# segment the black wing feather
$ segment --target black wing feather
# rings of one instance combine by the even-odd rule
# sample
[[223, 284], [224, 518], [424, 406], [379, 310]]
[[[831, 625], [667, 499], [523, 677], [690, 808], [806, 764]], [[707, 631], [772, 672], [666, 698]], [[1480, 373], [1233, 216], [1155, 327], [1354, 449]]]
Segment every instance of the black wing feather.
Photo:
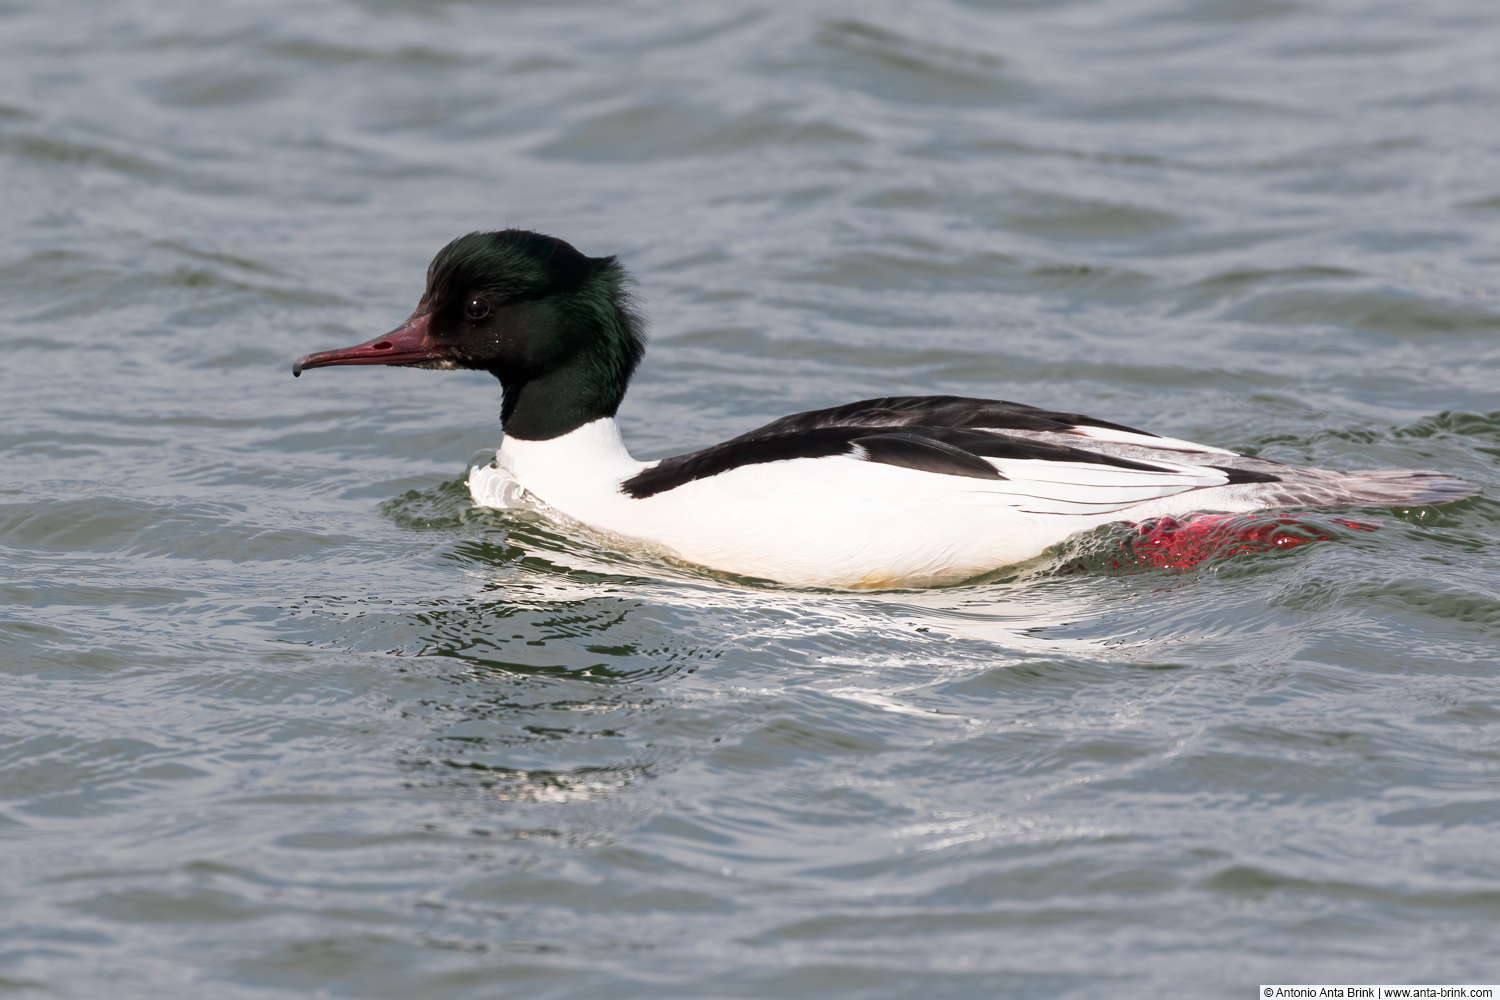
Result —
[[740, 466], [798, 458], [817, 458], [849, 453], [851, 439], [863, 431], [846, 428], [816, 428], [793, 434], [756, 438], [745, 435], [699, 451], [665, 459], [622, 483], [621, 489], [634, 498], [640, 499], [678, 487], [688, 482], [717, 475]]
[[948, 396], [927, 397], [885, 397], [789, 416], [707, 449], [667, 459], [623, 482], [621, 489], [638, 500], [746, 465], [801, 458], [857, 455], [868, 460], [933, 473], [992, 479], [1005, 479], [985, 458], [1085, 463], [1142, 471], [1171, 471], [1160, 466], [1063, 445], [1004, 435], [1003, 430], [1066, 432], [1077, 426], [1094, 426], [1145, 434], [1119, 424], [1007, 402]]
[[1079, 448], [1030, 439], [1009, 437], [1001, 433], [990, 433], [943, 427], [919, 427], [906, 429], [954, 446], [976, 455], [1003, 459], [1036, 460], [1097, 464], [1132, 470], [1161, 472], [1172, 471], [1159, 465], [1108, 455]]
[[1222, 466], [1208, 466], [1229, 476], [1226, 485], [1235, 485], [1251, 483], [1259, 483], [1280, 482], [1284, 481], [1281, 476], [1262, 471]]
[[869, 460], [926, 472], [998, 480], [1006, 478], [982, 458], [957, 446], [917, 434], [897, 432], [855, 437], [851, 442], [863, 449]]
[[1099, 427], [1151, 437], [1158, 435], [1080, 414], [1046, 410], [1010, 401], [951, 396], [904, 396], [874, 398], [825, 409], [789, 415], [743, 435], [735, 440], [777, 435], [826, 427], [875, 427], [895, 429], [909, 426], [1064, 432], [1079, 426]]

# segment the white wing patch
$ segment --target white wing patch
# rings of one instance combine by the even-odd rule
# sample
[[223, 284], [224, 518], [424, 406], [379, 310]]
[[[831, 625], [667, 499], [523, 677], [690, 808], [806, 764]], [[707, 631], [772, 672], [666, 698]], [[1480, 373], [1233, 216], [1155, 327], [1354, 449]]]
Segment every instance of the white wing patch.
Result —
[[1135, 433], [1111, 428], [1083, 425], [1074, 425], [1067, 433], [1100, 441], [1133, 445], [1148, 448], [1192, 453], [1215, 454], [1238, 457], [1237, 453], [1228, 450], [1179, 439]]
[[993, 485], [993, 492], [1010, 496], [1015, 507], [1026, 513], [1082, 515], [1114, 513], [1148, 501], [1172, 496], [1192, 490], [1226, 485], [1230, 478], [1225, 472], [1212, 468], [1161, 463], [1163, 471], [1136, 470], [1088, 463], [987, 458], [1006, 479]]

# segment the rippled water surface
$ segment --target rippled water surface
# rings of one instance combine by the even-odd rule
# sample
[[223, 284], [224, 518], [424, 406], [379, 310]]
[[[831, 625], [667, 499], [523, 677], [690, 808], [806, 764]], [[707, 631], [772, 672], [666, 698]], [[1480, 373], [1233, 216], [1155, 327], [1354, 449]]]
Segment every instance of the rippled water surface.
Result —
[[[1500, 504], [1500, 7], [1488, 0], [1139, 0], [738, 3], [269, 2], [92, 4], [0, 2], [0, 618], [0, 887], [5, 903], [0, 994], [78, 997], [1249, 997], [1258, 982], [1494, 982], [1500, 942]], [[498, 388], [486, 374], [350, 368], [289, 378], [297, 354], [368, 339], [409, 314], [431, 254], [455, 234], [510, 225], [540, 229], [628, 263], [654, 324], [654, 344], [621, 417], [635, 453], [651, 458], [701, 446], [786, 413], [874, 395], [941, 392], [1018, 399], [1310, 465], [1435, 467], [1479, 483], [1486, 493], [1446, 508], [1362, 512], [1381, 529], [1182, 571], [1111, 571], [1079, 542], [1081, 572], [1041, 571], [943, 590], [850, 594], [747, 585], [616, 550], [531, 516], [470, 510], [461, 481], [471, 457], [498, 443]]]

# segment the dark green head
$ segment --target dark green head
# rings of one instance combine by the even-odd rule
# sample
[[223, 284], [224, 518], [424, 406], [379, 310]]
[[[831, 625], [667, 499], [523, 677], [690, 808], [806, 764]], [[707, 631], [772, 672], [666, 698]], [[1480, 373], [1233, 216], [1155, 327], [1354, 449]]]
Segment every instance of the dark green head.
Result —
[[644, 337], [626, 288], [629, 279], [614, 257], [590, 258], [562, 240], [521, 229], [461, 236], [438, 252], [428, 271], [427, 288], [414, 314], [397, 331], [355, 347], [309, 355], [295, 363], [294, 375], [304, 369], [332, 365], [380, 364], [432, 368], [468, 368], [490, 371], [503, 383], [502, 423], [507, 433], [525, 439], [553, 438], [597, 418], [614, 415], [644, 351]]

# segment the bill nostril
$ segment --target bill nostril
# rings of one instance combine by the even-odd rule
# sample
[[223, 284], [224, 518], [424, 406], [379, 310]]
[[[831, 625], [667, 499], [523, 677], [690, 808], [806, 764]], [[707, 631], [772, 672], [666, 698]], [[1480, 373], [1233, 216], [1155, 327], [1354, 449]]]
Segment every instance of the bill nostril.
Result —
[[384, 341], [384, 340], [370, 346], [374, 350], [391, 350], [394, 345], [389, 341]]

